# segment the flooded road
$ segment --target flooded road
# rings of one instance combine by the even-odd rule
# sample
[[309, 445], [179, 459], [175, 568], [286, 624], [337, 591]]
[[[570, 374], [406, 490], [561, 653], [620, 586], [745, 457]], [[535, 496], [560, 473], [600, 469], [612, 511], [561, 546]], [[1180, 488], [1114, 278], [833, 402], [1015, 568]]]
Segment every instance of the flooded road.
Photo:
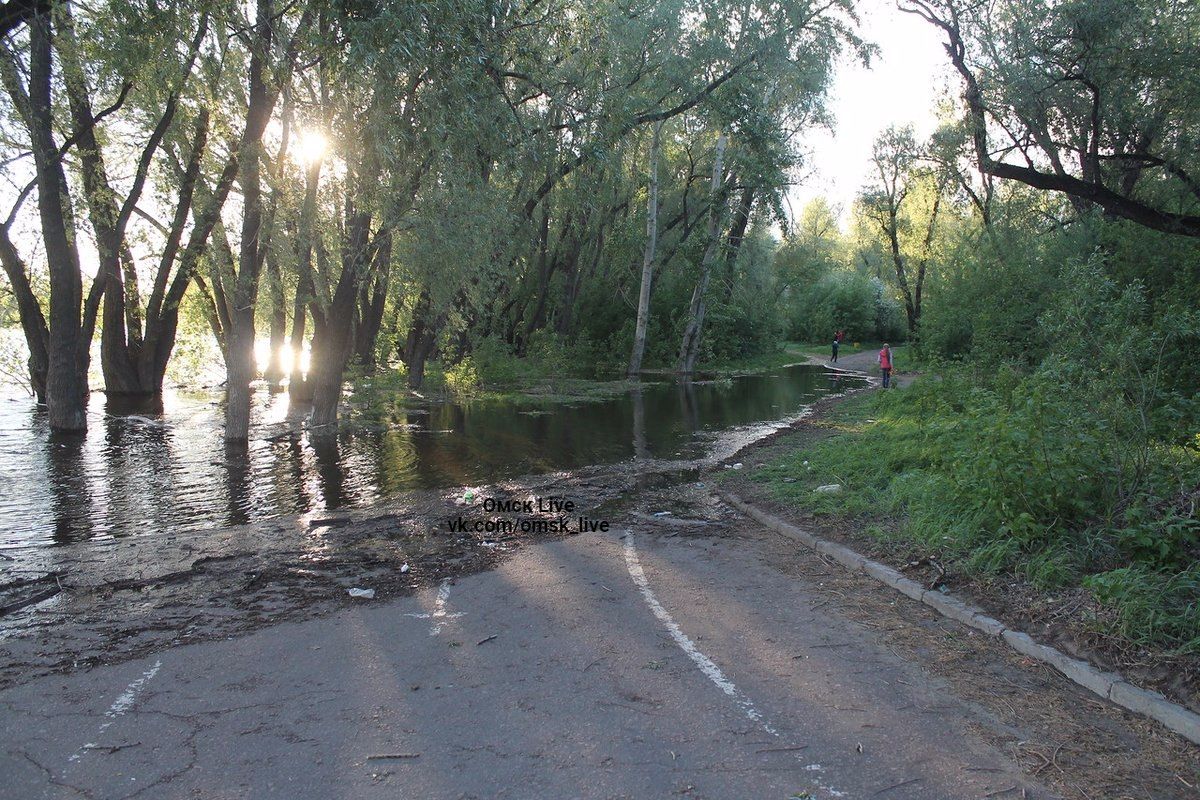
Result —
[[336, 437], [313, 436], [304, 423], [308, 408], [289, 408], [287, 394], [256, 394], [250, 448], [227, 449], [221, 437], [223, 414], [216, 394], [169, 393], [160, 413], [129, 416], [113, 413], [100, 394], [93, 397], [88, 434], [81, 438], [50, 437], [44, 416], [29, 402], [0, 402], [0, 484], [7, 488], [0, 500], [0, 552], [137, 536], [186, 528], [215, 528], [289, 514], [363, 506], [389, 499], [406, 490], [467, 485], [599, 464], [612, 464], [635, 457], [668, 460], [696, 459], [712, 453], [722, 431], [793, 417], [818, 397], [861, 385], [861, 379], [810, 366], [796, 366], [714, 382], [646, 384], [639, 390], [592, 402], [510, 401], [426, 402], [375, 396], [368, 414], [359, 413]]

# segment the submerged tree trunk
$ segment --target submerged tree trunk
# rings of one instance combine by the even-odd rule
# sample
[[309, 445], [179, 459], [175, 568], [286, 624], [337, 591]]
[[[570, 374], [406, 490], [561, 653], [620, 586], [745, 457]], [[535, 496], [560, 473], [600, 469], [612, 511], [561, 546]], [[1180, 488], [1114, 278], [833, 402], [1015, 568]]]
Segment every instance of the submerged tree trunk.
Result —
[[55, 430], [77, 432], [86, 431], [87, 375], [90, 342], [94, 327], [96, 310], [103, 288], [103, 279], [97, 276], [85, 308], [78, 251], [75, 246], [74, 223], [68, 197], [68, 185], [53, 133], [54, 124], [51, 100], [52, 69], [50, 14], [37, 17], [30, 25], [30, 44], [31, 54], [27, 111], [36, 174], [39, 214], [50, 280], [50, 307], [46, 396], [50, 427]]
[[[305, 178], [305, 194], [296, 234], [296, 257], [297, 282], [290, 344], [294, 355], [288, 389], [291, 400], [306, 402], [313, 400], [312, 386], [302, 369], [301, 358], [306, 328], [306, 309], [311, 309], [313, 320], [314, 334], [324, 316], [317, 293], [312, 264], [313, 260], [313, 237], [316, 221], [317, 198], [323, 162], [323, 158], [316, 158], [309, 164]], [[310, 354], [312, 360], [316, 358], [315, 352]]]
[[[250, 408], [250, 384], [255, 374], [254, 351], [255, 326], [254, 317], [262, 252], [261, 234], [264, 213], [261, 182], [262, 134], [248, 142], [241, 153], [240, 180], [243, 196], [243, 212], [238, 269], [234, 286], [226, 355], [227, 383], [225, 440], [241, 442], [248, 439]], [[249, 100], [247, 126], [264, 131], [275, 99], [269, 95], [265, 80], [262, 49], [268, 48], [271, 40], [271, 0], [258, 0], [255, 25], [260, 47], [254, 48], [249, 69]]]
[[722, 185], [724, 152], [727, 144], [727, 138], [723, 133], [717, 140], [711, 186], [708, 228], [708, 244], [702, 259], [700, 277], [694, 290], [690, 305], [688, 321], [683, 334], [678, 361], [678, 371], [686, 375], [691, 375], [698, 357], [706, 308], [705, 297], [711, 276], [712, 266], [720, 247], [724, 202]]
[[273, 0], [258, 0], [251, 57], [248, 72], [248, 104], [246, 128], [249, 135], [243, 136], [239, 170], [243, 199], [243, 211], [237, 275], [233, 289], [226, 359], [228, 368], [225, 437], [227, 441], [242, 442], [248, 440], [250, 409], [250, 384], [256, 373], [254, 356], [255, 314], [260, 274], [267, 246], [263, 239], [265, 213], [262, 188], [263, 135], [279, 94], [268, 84], [269, 66], [265, 59], [271, 54], [275, 21]]
[[636, 324], [632, 352], [627, 372], [628, 378], [634, 378], [640, 373], [644, 354], [649, 313], [653, 267], [657, 244], [658, 184], [658, 162], [663, 122], [658, 122], [654, 128], [649, 158], [650, 162], [646, 230], [646, 242], [644, 252]]
[[313, 383], [313, 406], [311, 421], [313, 427], [336, 425], [344, 371], [353, 349], [354, 341], [355, 310], [360, 286], [367, 271], [371, 255], [370, 227], [373, 215], [368, 211], [358, 210], [354, 201], [347, 202], [346, 242], [343, 254], [343, 265], [325, 323], [320, 333], [320, 346], [314, 345], [314, 356], [320, 356], [313, 361], [310, 379]]
[[9, 280], [17, 306], [18, 315], [29, 353], [27, 364], [30, 387], [38, 404], [46, 405], [46, 384], [49, 359], [48, 351], [49, 333], [44, 315], [28, 279], [28, 270], [9, 236], [8, 226], [0, 226], [0, 262]]
[[431, 302], [428, 291], [423, 291], [414, 309], [411, 326], [405, 341], [402, 358], [408, 369], [408, 384], [410, 388], [417, 389], [423, 385], [426, 363], [435, 351], [439, 330], [445, 319], [444, 314], [435, 319], [429, 319], [432, 315]]
[[284, 376], [283, 356], [287, 327], [286, 301], [279, 266], [275, 258], [268, 257], [266, 267], [271, 306], [271, 315], [269, 329], [270, 349], [268, 365], [264, 375], [272, 389], [280, 389]]

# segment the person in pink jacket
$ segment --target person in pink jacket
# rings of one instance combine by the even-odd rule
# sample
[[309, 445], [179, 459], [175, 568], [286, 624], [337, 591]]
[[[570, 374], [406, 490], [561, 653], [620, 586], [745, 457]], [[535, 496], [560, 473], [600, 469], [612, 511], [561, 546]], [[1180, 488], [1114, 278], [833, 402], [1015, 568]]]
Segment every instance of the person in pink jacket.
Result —
[[890, 376], [893, 368], [892, 355], [889, 344], [885, 342], [878, 355], [878, 361], [882, 375], [882, 388], [890, 388]]

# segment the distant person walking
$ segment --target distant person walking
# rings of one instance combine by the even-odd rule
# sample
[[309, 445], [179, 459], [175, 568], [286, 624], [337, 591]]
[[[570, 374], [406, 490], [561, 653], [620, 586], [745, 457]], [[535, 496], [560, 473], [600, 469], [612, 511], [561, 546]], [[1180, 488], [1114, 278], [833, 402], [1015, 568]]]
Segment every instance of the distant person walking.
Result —
[[878, 355], [878, 361], [882, 375], [882, 388], [890, 388], [890, 377], [893, 366], [892, 354], [888, 342], [884, 344]]
[[835, 333], [832, 342], [832, 349], [831, 362], [835, 364], [838, 360], [839, 349], [841, 338], [841, 331]]

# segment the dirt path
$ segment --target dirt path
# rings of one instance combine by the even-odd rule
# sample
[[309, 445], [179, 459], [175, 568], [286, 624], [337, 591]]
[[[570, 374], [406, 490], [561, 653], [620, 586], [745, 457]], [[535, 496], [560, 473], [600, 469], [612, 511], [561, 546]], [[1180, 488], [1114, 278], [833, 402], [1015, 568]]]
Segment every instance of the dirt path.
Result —
[[[862, 373], [869, 376], [878, 384], [881, 374], [878, 364], [878, 351], [874, 349], [868, 349], [855, 353], [848, 353], [843, 350], [836, 363], [831, 361], [828, 356], [821, 357], [809, 356], [809, 363], [818, 364], [831, 368], [845, 371]], [[901, 371], [892, 373], [892, 382], [896, 385], [901, 387], [909, 385], [916, 378], [916, 373]]]

